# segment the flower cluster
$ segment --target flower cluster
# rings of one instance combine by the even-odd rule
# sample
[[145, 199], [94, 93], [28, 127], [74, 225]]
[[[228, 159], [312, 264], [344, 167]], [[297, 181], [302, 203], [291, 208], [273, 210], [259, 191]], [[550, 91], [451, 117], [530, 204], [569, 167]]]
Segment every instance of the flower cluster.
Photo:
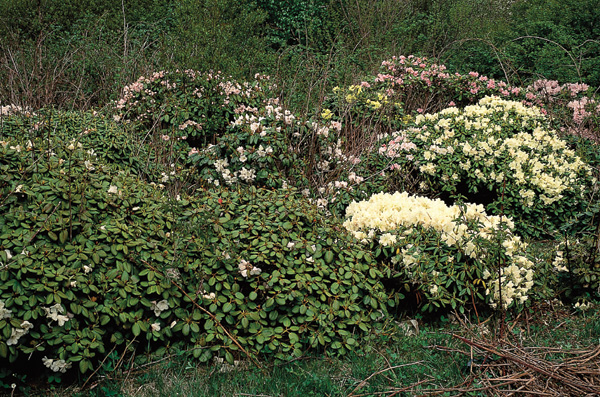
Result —
[[0, 301], [0, 320], [13, 317], [12, 316], [12, 312], [11, 310], [6, 308], [5, 305], [4, 301]]
[[53, 371], [53, 372], [57, 372], [66, 373], [67, 370], [71, 368], [72, 363], [67, 363], [65, 360], [61, 359], [48, 359], [47, 357], [43, 357], [42, 361], [45, 366]]
[[9, 346], [18, 344], [18, 340], [29, 332], [29, 330], [33, 328], [33, 324], [28, 321], [24, 321], [20, 324], [20, 328], [13, 327], [12, 329], [10, 338], [8, 339], [6, 343]]
[[259, 268], [254, 266], [247, 261], [243, 259], [242, 259], [238, 265], [239, 271], [242, 276], [242, 277], [247, 278], [253, 275], [257, 275], [261, 274], [262, 270]]
[[0, 106], [0, 117], [7, 116], [16, 115], [20, 114], [31, 115], [36, 114], [32, 112], [30, 108], [24, 108], [20, 106], [19, 106], [11, 104], [5, 106], [1, 105]]
[[[369, 200], [351, 203], [348, 207], [344, 227], [363, 243], [375, 241], [384, 247], [393, 246], [398, 254], [392, 259], [392, 263], [402, 263], [405, 274], [415, 282], [423, 282], [431, 277], [420, 267], [428, 260], [423, 248], [415, 244], [415, 238], [424, 230], [432, 231], [446, 248], [440, 257], [445, 257], [445, 261], [435, 260], [436, 266], [444, 266], [444, 262], [459, 260], [455, 253], [460, 252], [472, 260], [484, 267], [479, 277], [488, 280], [491, 286], [485, 293], [491, 297], [493, 307], [500, 299], [497, 286], [501, 285], [503, 306], [507, 307], [515, 301], [522, 302], [527, 299], [527, 293], [533, 284], [533, 263], [526, 257], [520, 254], [526, 247], [519, 237], [513, 234], [514, 223], [510, 218], [499, 216], [491, 216], [486, 214], [482, 205], [466, 204], [462, 207], [458, 206], [448, 206], [442, 201], [397, 192], [393, 194], [382, 193], [371, 196]], [[501, 232], [503, 236], [502, 249], [507, 264], [497, 273], [486, 265], [489, 254], [484, 243], [493, 241]], [[440, 285], [435, 291], [437, 296], [444, 287]], [[434, 270], [439, 273], [442, 268]]]
[[[455, 93], [460, 91], [462, 104], [472, 103], [485, 95], [495, 95], [527, 102], [525, 96], [525, 91], [518, 87], [513, 87], [502, 81], [498, 81], [472, 72], [464, 75], [459, 73], [449, 73], [444, 65], [437, 64], [426, 58], [411, 55], [395, 57], [382, 63], [380, 72], [374, 80], [374, 88], [380, 91], [384, 91], [388, 97], [400, 99], [409, 110], [420, 110], [419, 113], [439, 110], [444, 107], [455, 105]], [[432, 101], [434, 95], [439, 97]]]
[[[535, 81], [533, 84], [527, 87], [527, 91], [537, 96], [547, 97], [551, 102], [556, 97], [562, 94], [565, 94], [570, 97], [576, 97], [578, 94], [586, 92], [590, 87], [586, 84], [572, 83], [567, 83], [561, 86], [558, 81], [554, 80], [541, 79]], [[531, 95], [530, 98], [534, 98]]]
[[595, 94], [591, 92], [590, 88], [587, 84], [572, 83], [562, 84], [553, 80], [539, 80], [527, 87], [528, 95], [535, 99], [535, 104], [546, 105], [560, 121], [560, 129], [569, 133], [575, 135], [598, 141], [597, 133], [600, 116], [600, 107], [595, 98]]
[[163, 300], [157, 302], [152, 300], [150, 309], [154, 311], [155, 316], [160, 316], [160, 314], [164, 311], [169, 309], [169, 305], [167, 300], [163, 298]]
[[48, 308], [43, 308], [46, 313], [46, 317], [53, 321], [58, 321], [58, 326], [62, 326], [69, 320], [68, 316], [63, 314], [65, 311], [61, 304], [58, 303]]

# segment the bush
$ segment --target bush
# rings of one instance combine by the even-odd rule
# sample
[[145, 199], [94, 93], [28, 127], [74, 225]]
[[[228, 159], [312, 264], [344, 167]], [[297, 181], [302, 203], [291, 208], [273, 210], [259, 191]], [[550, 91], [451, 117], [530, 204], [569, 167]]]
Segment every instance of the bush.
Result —
[[557, 231], [570, 220], [584, 210], [586, 202], [585, 192], [592, 186], [592, 170], [552, 131], [547, 129], [545, 118], [537, 107], [527, 108], [519, 103], [488, 96], [474, 106], [468, 106], [463, 110], [449, 108], [437, 113], [417, 117], [414, 127], [392, 134], [391, 139], [387, 138], [378, 150], [379, 155], [396, 160], [399, 168], [408, 172], [419, 173], [431, 191], [441, 193], [449, 200], [463, 195], [468, 201], [485, 204], [487, 210], [494, 214], [511, 216], [515, 221], [519, 232], [536, 237], [547, 236]]
[[[335, 113], [345, 115], [349, 113], [343, 111], [348, 103], [358, 110], [363, 109], [365, 105], [373, 111], [387, 105], [388, 111], [392, 113], [391, 120], [402, 120], [403, 115], [411, 115], [415, 112], [420, 113], [432, 113], [437, 112], [449, 106], [462, 107], [473, 104], [485, 96], [493, 95], [514, 100], [526, 100], [526, 91], [519, 87], [512, 87], [505, 82], [492, 79], [475, 72], [471, 72], [467, 74], [450, 73], [445, 65], [437, 64], [427, 57], [406, 56], [394, 57], [382, 62], [379, 73], [362, 82], [359, 86], [352, 86], [347, 89], [337, 89], [327, 106]], [[398, 114], [401, 108], [402, 113]]]
[[[196, 196], [170, 198], [160, 184], [149, 184], [123, 169], [113, 167], [75, 139], [59, 139], [47, 143], [48, 135], [11, 136], [0, 142], [0, 192], [3, 221], [0, 227], [0, 330], [0, 354], [13, 373], [44, 373], [58, 382], [63, 373], [90, 373], [114, 349], [130, 354], [137, 350], [139, 361], [187, 350], [204, 362], [216, 353], [231, 362], [242, 355], [240, 347], [251, 354], [271, 354], [280, 359], [301, 355], [312, 347], [342, 354], [358, 345], [357, 338], [367, 337], [386, 316], [388, 301], [371, 255], [360, 248], [338, 225], [329, 223], [314, 206], [291, 190], [198, 191]], [[103, 130], [88, 133], [103, 135]]]
[[33, 137], [25, 142], [16, 138], [2, 141], [1, 155], [2, 179], [1, 183], [3, 220], [0, 233], [3, 269], [1, 277], [0, 294], [5, 310], [1, 327], [0, 354], [17, 368], [25, 365], [24, 356], [36, 357], [34, 366], [43, 362], [54, 372], [62, 372], [75, 363], [82, 374], [96, 366], [106, 352], [109, 344], [121, 345], [143, 331], [148, 332], [147, 339], [152, 341], [151, 318], [143, 313], [151, 308], [150, 300], [177, 292], [168, 279], [140, 273], [143, 262], [173, 261], [173, 252], [165, 230], [172, 228], [175, 220], [169, 210], [168, 201], [160, 189], [147, 184], [126, 172], [98, 162], [89, 149], [74, 140], [51, 142], [52, 155], [45, 148], [45, 137]]
[[397, 192], [393, 194], [382, 193], [371, 196], [368, 200], [349, 204], [344, 226], [373, 252], [383, 273], [401, 291], [417, 295], [423, 310], [432, 311], [441, 308], [452, 308], [463, 312], [466, 306], [487, 303], [494, 307], [501, 303], [504, 308], [525, 302], [533, 284], [534, 264], [524, 253], [527, 245], [513, 232], [515, 226], [511, 218], [487, 215], [481, 205], [470, 204], [447, 206], [441, 201]]
[[139, 124], [140, 132], [148, 140], [186, 140], [189, 136], [189, 141], [192, 146], [205, 146], [209, 143], [214, 143], [215, 138], [225, 130], [236, 114], [244, 111], [246, 107], [253, 108], [260, 104], [265, 98], [265, 91], [268, 87], [268, 77], [257, 75], [257, 80], [251, 83], [247, 82], [239, 83], [222, 75], [218, 72], [209, 72], [203, 73], [191, 70], [180, 72], [155, 72], [149, 77], [142, 76], [134, 83], [125, 87], [123, 96], [115, 105], [118, 113], [115, 118], [124, 122], [135, 122]]
[[[364, 251], [340, 225], [325, 218], [306, 200], [292, 191], [251, 189], [226, 191], [210, 193], [207, 203], [210, 212], [214, 214], [209, 222], [214, 224], [214, 234], [210, 240], [214, 253], [202, 267], [208, 279], [204, 287], [217, 295], [210, 300], [209, 310], [216, 312], [239, 338], [240, 342], [255, 352], [274, 353], [279, 359], [292, 355], [299, 356], [308, 346], [322, 348], [328, 346], [335, 352], [343, 353], [357, 346], [357, 337], [364, 338], [386, 317], [388, 298], [379, 280], [381, 276], [370, 253]], [[204, 217], [206, 213], [200, 213], [196, 216]]]

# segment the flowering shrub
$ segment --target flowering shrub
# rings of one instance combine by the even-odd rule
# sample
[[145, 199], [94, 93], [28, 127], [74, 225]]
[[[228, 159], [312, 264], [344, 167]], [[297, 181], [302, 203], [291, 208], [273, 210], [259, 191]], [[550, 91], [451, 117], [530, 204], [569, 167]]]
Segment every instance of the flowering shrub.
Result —
[[353, 239], [321, 216], [314, 205], [292, 191], [198, 191], [196, 197], [170, 197], [160, 183], [151, 184], [99, 155], [87, 144], [106, 131], [91, 131], [81, 140], [65, 138], [59, 130], [49, 140], [47, 134], [9, 135], [0, 139], [0, 207], [3, 221], [0, 225], [0, 365], [16, 373], [43, 373], [57, 380], [62, 374], [89, 373], [97, 368], [111, 350], [135, 349], [140, 360], [187, 350], [204, 362], [216, 354], [230, 360], [242, 354], [232, 338], [252, 354], [273, 354], [282, 359], [318, 346], [342, 353], [357, 347], [357, 335], [367, 335], [386, 316], [387, 295], [379, 281], [380, 273], [373, 269], [372, 255], [353, 245]]
[[239, 114], [216, 140], [215, 144], [202, 148], [192, 148], [188, 154], [192, 163], [200, 170], [201, 177], [208, 186], [230, 186], [238, 183], [279, 188], [287, 185], [300, 187], [308, 184], [304, 175], [306, 168], [305, 160], [301, 155], [303, 147], [302, 140], [306, 138], [306, 127], [302, 127], [294, 114], [278, 105], [277, 99], [270, 99], [266, 105], [244, 111]]
[[189, 141], [192, 147], [202, 147], [214, 142], [214, 138], [223, 132], [236, 115], [255, 107], [265, 99], [265, 91], [269, 89], [268, 77], [257, 74], [254, 82], [238, 82], [224, 76], [218, 72], [203, 73], [191, 70], [170, 72], [162, 71], [153, 73], [150, 77], [142, 76], [135, 82], [124, 88], [123, 96], [115, 103], [115, 121], [140, 123], [140, 132], [145, 136], [151, 131], [151, 141]]
[[581, 84], [567, 83], [562, 85], [554, 80], [537, 80], [531, 85], [527, 87], [528, 95], [535, 95], [535, 102], [546, 106], [552, 113], [556, 122], [556, 128], [563, 132], [582, 137], [598, 142], [600, 139], [600, 105], [596, 100], [591, 88], [585, 84]]
[[[156, 315], [152, 301], [170, 300], [170, 307], [181, 304], [181, 294], [171, 283], [171, 277], [144, 271], [147, 263], [166, 267], [190, 288], [197, 287], [198, 276], [189, 271], [189, 264], [198, 259], [202, 250], [193, 250], [188, 263], [178, 261], [175, 253], [184, 244], [192, 249], [197, 244], [189, 241], [191, 235], [175, 241], [171, 231], [176, 223], [173, 208], [160, 186], [149, 184], [95, 156], [92, 148], [74, 140], [62, 140], [61, 132], [48, 143], [46, 135], [9, 138], [0, 143], [0, 192], [3, 221], [0, 225], [0, 298], [3, 308], [0, 323], [0, 357], [16, 371], [44, 373], [44, 365], [48, 371], [63, 373], [72, 367], [82, 374], [95, 369], [110, 347], [128, 344], [141, 335], [152, 352], [164, 345], [184, 347], [187, 342], [168, 326], [175, 318], [166, 323]], [[89, 132], [101, 135], [104, 131]]]
[[486, 215], [482, 205], [447, 206], [441, 201], [397, 192], [393, 194], [383, 193], [374, 195], [366, 201], [354, 202], [348, 206], [344, 227], [351, 231], [358, 240], [369, 246], [381, 263], [384, 274], [397, 280], [398, 285], [413, 293], [417, 292], [425, 298], [423, 310], [447, 307], [463, 311], [466, 304], [487, 302], [494, 308], [501, 302], [504, 308], [526, 301], [533, 282], [533, 262], [523, 254], [527, 245], [514, 233], [514, 223], [510, 218]]
[[411, 55], [395, 57], [382, 62], [380, 72], [357, 85], [350, 86], [346, 89], [336, 88], [326, 104], [323, 114], [351, 115], [355, 118], [367, 109], [371, 112], [378, 110], [387, 116], [387, 120], [396, 121], [395, 128], [399, 127], [405, 116], [416, 112], [421, 114], [435, 112], [451, 106], [461, 107], [476, 103], [482, 97], [494, 95], [508, 99], [521, 101], [530, 106], [534, 95], [519, 87], [512, 87], [503, 82], [492, 79], [473, 71], [465, 75], [448, 72], [445, 66], [438, 64], [427, 58]]
[[538, 108], [524, 106], [518, 102], [508, 101], [493, 97], [486, 97], [473, 106], [468, 106], [461, 110], [457, 108], [448, 108], [438, 113], [417, 116], [414, 127], [394, 133], [383, 141], [378, 151], [379, 155], [395, 160], [401, 168], [419, 174], [433, 192], [447, 192], [447, 197], [466, 196], [468, 200], [485, 204], [488, 211], [497, 214], [505, 214], [515, 219], [518, 230], [531, 236], [547, 235], [554, 232], [583, 209], [586, 191], [592, 184], [592, 170], [553, 132], [547, 129], [545, 119]]

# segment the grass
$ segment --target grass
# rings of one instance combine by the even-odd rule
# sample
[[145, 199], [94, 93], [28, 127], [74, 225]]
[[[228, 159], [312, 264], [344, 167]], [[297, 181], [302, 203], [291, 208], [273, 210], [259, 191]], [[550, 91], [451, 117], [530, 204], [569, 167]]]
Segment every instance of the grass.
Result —
[[[122, 360], [123, 365], [104, 367], [112, 369], [101, 372], [82, 391], [76, 386], [26, 390], [25, 395], [41, 395], [89, 397], [96, 396], [240, 396], [253, 397], [305, 396], [381, 396], [426, 394], [438, 391], [437, 395], [451, 395], [443, 389], [460, 386], [464, 389], [477, 389], [480, 385], [476, 366], [470, 367], [469, 362], [478, 363], [477, 353], [453, 335], [494, 342], [500, 339], [501, 320], [497, 317], [489, 317], [478, 322], [476, 317], [448, 315], [435, 322], [418, 319], [418, 332], [410, 321], [391, 321], [383, 335], [374, 340], [366, 341], [358, 351], [341, 357], [330, 357], [324, 354], [315, 354], [284, 363], [262, 360], [263, 371], [248, 361], [242, 361], [235, 366], [213, 362], [209, 364], [198, 364], [191, 355], [183, 354], [143, 368], [130, 367], [127, 360]], [[539, 303], [516, 314], [507, 313], [504, 339], [512, 344], [526, 348], [553, 348], [546, 358], [554, 362], [566, 357], [568, 350], [584, 348], [600, 344], [600, 316], [593, 307], [584, 312], [574, 310], [555, 301]], [[477, 391], [463, 392], [459, 395], [484, 395]], [[554, 348], [564, 348], [564, 354]]]

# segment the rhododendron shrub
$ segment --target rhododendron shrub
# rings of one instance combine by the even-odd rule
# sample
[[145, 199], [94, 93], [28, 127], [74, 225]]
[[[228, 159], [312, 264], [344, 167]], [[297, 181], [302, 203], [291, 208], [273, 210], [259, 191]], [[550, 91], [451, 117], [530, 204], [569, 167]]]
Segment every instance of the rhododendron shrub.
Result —
[[533, 282], [534, 264], [525, 254], [526, 245], [514, 232], [514, 222], [507, 217], [487, 215], [482, 205], [469, 204], [448, 206], [442, 201], [397, 192], [376, 194], [364, 201], [354, 202], [348, 206], [344, 226], [373, 251], [387, 277], [395, 279], [397, 286], [424, 298], [423, 311], [449, 307], [463, 311], [468, 304], [487, 303], [494, 307], [502, 306], [506, 308], [527, 301]]
[[546, 106], [552, 112], [555, 127], [562, 132], [566, 132], [572, 135], [579, 136], [592, 140], [596, 142], [600, 141], [600, 103], [597, 102], [592, 88], [585, 84], [570, 83], [562, 84], [554, 80], [538, 80], [526, 88], [533, 98], [535, 94], [535, 102]]
[[[100, 369], [114, 349], [130, 352], [138, 364], [184, 351], [203, 362], [220, 355], [230, 362], [245, 357], [232, 338], [253, 355], [271, 354], [284, 361], [316, 347], [343, 354], [359, 346], [358, 340], [373, 336], [387, 316], [388, 299], [371, 254], [355, 244], [354, 239], [293, 189], [216, 188], [196, 190], [194, 195], [169, 196], [165, 185], [141, 179], [138, 173], [112, 164], [98, 148], [103, 140], [119, 137], [111, 121], [82, 136], [67, 123], [52, 134], [22, 134], [20, 129], [6, 128], [0, 140], [0, 206], [0, 356], [0, 372], [15, 374], [32, 373], [59, 380], [63, 376], [89, 374]], [[171, 174], [167, 174], [164, 183], [170, 183]], [[271, 150], [258, 147], [267, 155]]]
[[150, 138], [160, 141], [182, 141], [189, 140], [192, 146], [204, 146], [209, 143], [214, 143], [214, 137], [222, 133], [236, 115], [256, 106], [267, 97], [265, 93], [270, 87], [268, 76], [257, 75], [253, 82], [239, 82], [225, 76], [218, 72], [201, 72], [190, 70], [172, 72], [166, 71], [156, 72], [149, 76], [142, 76], [135, 82], [125, 88], [122, 96], [115, 104], [116, 113], [115, 120], [140, 123], [140, 131], [144, 136], [151, 132]]
[[306, 123], [300, 123], [295, 115], [278, 105], [278, 99], [272, 98], [265, 105], [244, 111], [235, 117], [221, 135], [215, 138], [215, 143], [202, 148], [192, 148], [188, 154], [192, 163], [199, 169], [203, 182], [208, 186], [235, 186], [239, 184], [262, 186], [277, 188], [289, 186], [302, 187], [308, 184], [305, 174], [306, 168], [306, 160], [302, 155], [304, 147], [301, 140], [306, 139], [307, 132]]
[[593, 182], [592, 171], [558, 135], [547, 127], [547, 120], [538, 107], [526, 107], [519, 102], [505, 100], [495, 97], [486, 97], [477, 104], [460, 109], [452, 107], [437, 113], [417, 116], [413, 127], [395, 132], [381, 142], [378, 153], [382, 157], [392, 159], [406, 172], [411, 172], [423, 178], [423, 182], [434, 192], [439, 192], [450, 201], [464, 195], [468, 200], [485, 204], [488, 211], [494, 214], [505, 214], [515, 219], [519, 231], [530, 236], [541, 236], [553, 233], [584, 209], [586, 201], [586, 192]]
[[328, 211], [335, 207], [338, 215], [352, 199], [361, 195], [363, 190], [353, 190], [365, 179], [357, 174], [360, 157], [350, 154], [344, 147], [340, 134], [342, 123], [331, 120], [323, 120], [315, 121], [301, 117], [280, 105], [276, 98], [270, 98], [261, 105], [238, 114], [222, 134], [215, 138], [215, 143], [202, 148], [191, 148], [188, 154], [191, 162], [199, 171], [202, 183], [207, 187], [249, 185], [261, 187], [284, 188], [295, 187], [320, 208]]
[[520, 101], [527, 105], [533, 105], [532, 100], [537, 96], [519, 87], [513, 87], [504, 82], [492, 79], [475, 72], [466, 74], [450, 73], [444, 65], [438, 64], [427, 58], [410, 55], [391, 58], [382, 62], [379, 73], [347, 88], [334, 88], [333, 93], [324, 103], [322, 115], [331, 118], [341, 117], [346, 122], [351, 121], [357, 124], [360, 119], [371, 118], [377, 121], [384, 120], [397, 128], [414, 112], [419, 113], [436, 112], [450, 106], [461, 107], [475, 103], [483, 97], [493, 95], [508, 99]]

